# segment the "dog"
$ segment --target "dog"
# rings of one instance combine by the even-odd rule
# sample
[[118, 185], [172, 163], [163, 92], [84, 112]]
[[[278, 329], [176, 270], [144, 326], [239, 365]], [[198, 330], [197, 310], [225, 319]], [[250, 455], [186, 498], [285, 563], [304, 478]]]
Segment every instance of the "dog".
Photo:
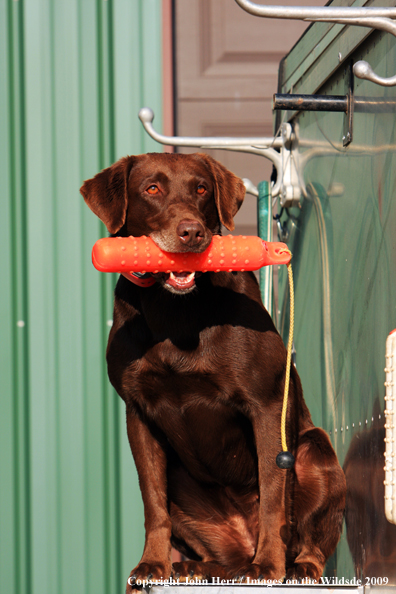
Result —
[[[296, 369], [292, 364], [286, 429], [289, 449], [296, 459], [293, 470], [280, 470], [274, 461], [281, 450], [280, 426], [286, 363], [285, 346], [261, 300], [257, 280], [252, 272], [194, 272], [149, 274], [150, 286], [139, 286], [142, 280], [120, 276], [115, 291], [114, 318], [108, 341], [107, 356], [109, 380], [126, 404], [127, 432], [139, 479], [144, 506], [146, 535], [143, 556], [129, 576], [127, 592], [145, 580], [200, 578], [277, 581], [310, 579], [319, 581], [327, 558], [332, 554], [340, 537], [345, 504], [345, 478], [326, 432], [313, 426]], [[159, 247], [168, 252], [202, 252], [210, 245], [213, 235], [221, 234], [222, 226], [233, 231], [233, 219], [246, 195], [242, 180], [206, 154], [151, 154], [125, 157], [85, 182], [80, 190], [88, 206], [103, 222], [112, 236], [150, 236]], [[171, 565], [171, 546], [181, 552], [187, 559]]]

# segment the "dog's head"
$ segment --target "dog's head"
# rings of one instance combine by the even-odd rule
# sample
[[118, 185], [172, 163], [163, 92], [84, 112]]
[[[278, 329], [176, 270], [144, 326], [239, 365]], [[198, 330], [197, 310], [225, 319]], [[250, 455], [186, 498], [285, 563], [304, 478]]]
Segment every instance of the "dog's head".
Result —
[[[80, 190], [88, 206], [103, 222], [111, 234], [123, 236], [150, 236], [159, 247], [168, 252], [202, 252], [209, 246], [213, 234], [220, 234], [221, 224], [230, 230], [234, 229], [233, 218], [242, 204], [245, 193], [243, 181], [206, 154], [178, 154], [154, 153], [123, 158], [84, 183]], [[164, 287], [175, 293], [188, 293], [195, 287], [195, 274], [186, 271], [182, 273], [161, 274], [155, 275]]]

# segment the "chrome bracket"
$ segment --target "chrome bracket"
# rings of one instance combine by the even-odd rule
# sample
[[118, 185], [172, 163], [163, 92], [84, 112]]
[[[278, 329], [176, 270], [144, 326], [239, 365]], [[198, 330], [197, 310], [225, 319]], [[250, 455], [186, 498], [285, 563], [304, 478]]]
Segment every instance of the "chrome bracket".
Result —
[[289, 123], [283, 123], [281, 129], [281, 135], [283, 143], [281, 152], [282, 164], [281, 170], [277, 172], [280, 183], [280, 188], [277, 194], [272, 193], [273, 196], [279, 196], [279, 200], [281, 208], [289, 208], [295, 206], [300, 206], [300, 202], [304, 187], [304, 183], [299, 173], [299, 160], [298, 143], [291, 124]]
[[[328, 22], [347, 25], [367, 27], [387, 32], [396, 36], [396, 7], [347, 7], [343, 6], [307, 7], [291, 7], [262, 5], [256, 4], [250, 0], [235, 0], [239, 6], [247, 12], [255, 16], [270, 18], [301, 20], [311, 22]], [[396, 85], [396, 76], [386, 78], [376, 75], [369, 64], [365, 61], [357, 61], [353, 67], [353, 72], [356, 77], [373, 82], [382, 86], [389, 87]]]
[[288, 207], [299, 204], [301, 193], [300, 181], [297, 166], [298, 155], [293, 130], [291, 124], [287, 123], [282, 124], [280, 136], [270, 137], [253, 137], [249, 138], [227, 137], [174, 137], [162, 135], [155, 130], [152, 124], [154, 117], [154, 113], [150, 108], [144, 107], [139, 112], [139, 116], [144, 128], [151, 138], [163, 145], [190, 147], [205, 149], [217, 149], [248, 153], [260, 155], [270, 160], [275, 166], [277, 173], [277, 180], [271, 191], [273, 197], [280, 197], [281, 206]]

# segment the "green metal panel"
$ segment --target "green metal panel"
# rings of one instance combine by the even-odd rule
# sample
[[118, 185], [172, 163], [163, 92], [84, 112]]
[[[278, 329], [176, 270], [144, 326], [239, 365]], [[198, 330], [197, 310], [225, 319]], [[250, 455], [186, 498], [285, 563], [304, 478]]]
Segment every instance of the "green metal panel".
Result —
[[[339, 69], [340, 60], [338, 54], [342, 55], [342, 62], [356, 50], [370, 34], [370, 29], [366, 27], [350, 26], [327, 23], [315, 23], [315, 25], [308, 28], [303, 36], [286, 57], [282, 66], [283, 73], [281, 77], [282, 93], [295, 93], [298, 87], [300, 94], [311, 94], [316, 92], [333, 73]], [[356, 0], [350, 3], [343, 0], [334, 0], [331, 4], [335, 6], [349, 5], [353, 7], [368, 6], [367, 0]], [[395, 6], [395, 0], [375, 0], [368, 5], [386, 7]], [[360, 50], [359, 59], [363, 59], [363, 55]]]
[[112, 313], [114, 277], [93, 270], [90, 254], [93, 243], [107, 231], [87, 208], [78, 191], [82, 182], [123, 155], [158, 150], [154, 142], [144, 136], [136, 114], [141, 105], [151, 105], [160, 120], [155, 125], [161, 130], [161, 0], [59, 0], [0, 1], [0, 165], [3, 191], [1, 225], [2, 280], [0, 287], [1, 376], [0, 456], [0, 582], [4, 592], [18, 592], [27, 587], [31, 593], [70, 592], [83, 593], [124, 591], [127, 576], [141, 554], [144, 540], [142, 507], [137, 478], [126, 437], [123, 405], [108, 383], [105, 365], [105, 349]]
[[[353, 517], [328, 568], [328, 574], [349, 577], [355, 574], [387, 576], [395, 583], [396, 528], [384, 520], [383, 482], [383, 417], [385, 342], [387, 334], [396, 327], [396, 200], [396, 146], [395, 111], [387, 113], [378, 108], [374, 113], [354, 113], [353, 143], [343, 150], [344, 114], [305, 112], [294, 117], [301, 143], [299, 150], [306, 162], [301, 172], [308, 190], [301, 209], [290, 209], [294, 220], [284, 213], [283, 221], [287, 221], [290, 234], [288, 243], [293, 253], [296, 310], [295, 344], [298, 370], [301, 377], [306, 399], [315, 423], [327, 429], [346, 472], [349, 493], [347, 519]], [[392, 36], [373, 32], [350, 57], [354, 63], [363, 56], [381, 76], [393, 76], [396, 71], [396, 43]], [[307, 90], [305, 73], [296, 81], [293, 92], [311, 92], [317, 89], [320, 94], [343, 95], [347, 83], [348, 69], [344, 63], [331, 75], [328, 53], [322, 52], [309, 74], [312, 80], [322, 80], [322, 84]], [[355, 79], [355, 96], [396, 100], [396, 90]], [[289, 323], [287, 273], [282, 266], [279, 279], [280, 329], [286, 341]], [[354, 37], [353, 27], [344, 30], [344, 43], [349, 35]], [[333, 53], [338, 51], [337, 38], [329, 48]], [[304, 53], [308, 55], [310, 46], [304, 45]]]
[[[257, 216], [258, 226], [258, 236], [265, 241], [272, 241], [272, 198], [270, 190], [270, 186], [267, 181], [263, 181], [258, 184]], [[259, 270], [259, 281], [262, 300], [265, 307], [272, 317], [273, 315], [273, 285], [272, 281], [273, 277], [273, 273], [272, 266], [267, 266]]]

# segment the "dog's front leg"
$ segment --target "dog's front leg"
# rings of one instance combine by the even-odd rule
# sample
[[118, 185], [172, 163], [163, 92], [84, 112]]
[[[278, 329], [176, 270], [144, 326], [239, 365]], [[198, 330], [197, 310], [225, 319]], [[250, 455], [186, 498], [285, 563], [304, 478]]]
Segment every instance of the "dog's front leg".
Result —
[[280, 437], [280, 417], [279, 424], [275, 421], [279, 416], [275, 410], [275, 406], [270, 406], [262, 410], [255, 410], [251, 420], [254, 431], [258, 463], [259, 496], [260, 497], [258, 535], [256, 552], [252, 562], [243, 571], [245, 578], [265, 580], [278, 580], [282, 581], [285, 575], [285, 567], [286, 545], [283, 539], [286, 533], [285, 494], [285, 485], [286, 471], [279, 469], [276, 464], [276, 455], [281, 450]]
[[145, 423], [141, 419], [135, 410], [127, 410], [127, 430], [130, 445], [137, 469], [144, 506], [146, 536], [143, 555], [138, 565], [132, 570], [127, 587], [127, 592], [131, 591], [134, 584], [140, 585], [145, 580], [169, 579], [172, 567], [171, 562], [171, 522], [167, 507], [166, 462], [166, 455], [164, 449]]

